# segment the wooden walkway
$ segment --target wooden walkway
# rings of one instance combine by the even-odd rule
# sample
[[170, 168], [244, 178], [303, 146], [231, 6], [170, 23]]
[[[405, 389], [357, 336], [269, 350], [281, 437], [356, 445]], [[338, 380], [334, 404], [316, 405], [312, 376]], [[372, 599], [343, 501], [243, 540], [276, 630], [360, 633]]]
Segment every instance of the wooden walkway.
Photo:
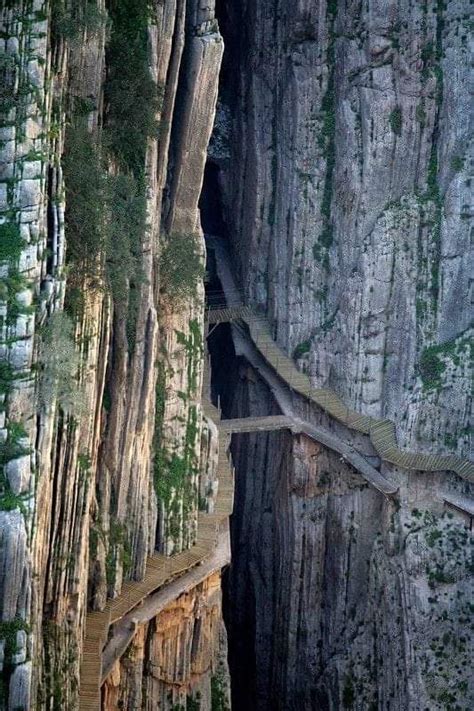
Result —
[[222, 420], [220, 424], [221, 430], [230, 434], [235, 433], [243, 433], [265, 431], [272, 431], [282, 429], [293, 429], [295, 422], [293, 418], [282, 415], [274, 416], [254, 417]]
[[[178, 583], [177, 589], [179, 594], [179, 577], [183, 575], [183, 591], [186, 587], [184, 575], [211, 556], [217, 544], [219, 525], [232, 513], [234, 492], [232, 467], [227, 455], [230, 434], [285, 429], [304, 434], [339, 452], [374, 486], [387, 495], [393, 494], [397, 489], [376, 471], [358, 452], [331, 433], [292, 417], [275, 416], [221, 420], [219, 410], [204, 395], [202, 405], [203, 413], [215, 422], [219, 429], [219, 455], [217, 467], [218, 487], [215, 510], [213, 514], [199, 513], [196, 544], [190, 549], [170, 557], [157, 554], [147, 558], [146, 573], [143, 580], [124, 583], [120, 597], [108, 601], [103, 611], [87, 614], [81, 666], [81, 682], [79, 696], [79, 711], [100, 711], [100, 691], [102, 672], [102, 652], [107, 640], [110, 625], [119, 620], [152, 594], [168, 585]], [[351, 429], [369, 435], [373, 445], [381, 459], [406, 469], [430, 471], [452, 470], [465, 479], [474, 481], [474, 463], [454, 456], [420, 454], [404, 451], [397, 447], [394, 422], [387, 420], [378, 420], [350, 410], [332, 390], [312, 387], [308, 376], [299, 371], [291, 358], [282, 352], [273, 339], [267, 324], [248, 307], [239, 306], [223, 309], [208, 309], [206, 322], [213, 324], [236, 320], [247, 322], [252, 340], [267, 362], [284, 382], [297, 392], [314, 402], [331, 416]], [[446, 498], [445, 502], [472, 515], [472, 503]], [[207, 362], [204, 369], [203, 393], [209, 393], [210, 368]]]
[[222, 420], [221, 425], [222, 429], [230, 433], [244, 433], [268, 431], [283, 429], [289, 429], [294, 434], [303, 434], [313, 440], [337, 452], [360, 473], [360, 475], [374, 487], [386, 496], [393, 496], [398, 490], [398, 485], [386, 479], [353, 447], [349, 445], [334, 434], [320, 427], [295, 417], [281, 415], [283, 416], [272, 416]]
[[237, 306], [224, 309], [207, 309], [206, 316], [209, 323], [221, 323], [225, 321], [244, 321], [247, 325], [252, 339], [258, 349], [282, 380], [295, 391], [312, 401], [327, 412], [332, 417], [353, 430], [370, 436], [371, 441], [378, 455], [382, 460], [408, 470], [429, 471], [439, 471], [450, 470], [469, 481], [474, 481], [474, 462], [454, 455], [416, 453], [404, 450], [397, 446], [395, 423], [387, 419], [382, 420], [358, 413], [347, 407], [336, 393], [330, 389], [313, 387], [309, 377], [298, 370], [292, 359], [283, 352], [273, 339], [267, 322], [260, 316], [251, 311], [250, 307]]
[[250, 307], [242, 306], [235, 307], [215, 308], [211, 307], [206, 309], [205, 318], [207, 323], [211, 325], [250, 318], [254, 317], [254, 312]]
[[[81, 676], [79, 696], [79, 711], [100, 711], [101, 705], [102, 652], [108, 637], [109, 626], [120, 619], [153, 593], [176, 580], [211, 556], [217, 544], [220, 524], [232, 514], [234, 490], [232, 466], [227, 454], [230, 436], [220, 425], [220, 412], [206, 398], [203, 402], [203, 409], [206, 416], [211, 417], [219, 428], [219, 452], [217, 465], [218, 489], [214, 511], [211, 515], [200, 511], [198, 518], [197, 539], [195, 545], [190, 549], [169, 557], [158, 554], [151, 556], [147, 559], [145, 578], [140, 581], [129, 581], [123, 584], [120, 596], [108, 601], [104, 610], [99, 612], [91, 612], [87, 615], [81, 667]], [[205, 372], [203, 391], [208, 393], [209, 373]], [[186, 581], [183, 576], [183, 590], [187, 589]]]

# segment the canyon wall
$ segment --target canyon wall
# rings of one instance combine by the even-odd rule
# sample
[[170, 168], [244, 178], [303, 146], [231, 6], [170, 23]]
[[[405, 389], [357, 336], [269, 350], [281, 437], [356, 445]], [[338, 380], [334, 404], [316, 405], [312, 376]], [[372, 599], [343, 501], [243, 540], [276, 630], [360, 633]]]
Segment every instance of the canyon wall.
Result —
[[275, 323], [279, 343], [302, 360], [317, 384], [330, 384], [346, 402], [366, 414], [395, 418], [400, 442], [417, 449], [448, 451], [469, 454], [468, 421], [472, 403], [468, 368], [472, 301], [469, 198], [472, 143], [468, 104], [468, 2], [322, 2], [261, 2], [223, 3], [229, 19], [224, 26], [227, 51], [221, 114], [224, 125], [229, 109], [233, 119], [229, 166], [223, 177], [229, 231], [240, 266], [242, 284], [251, 303], [265, 307]]
[[[472, 533], [469, 529], [469, 517], [443, 506], [442, 493], [461, 489], [443, 473], [390, 472], [390, 479], [400, 486], [396, 497], [390, 500], [374, 489], [337, 454], [303, 436], [275, 432], [234, 436], [233, 455], [237, 473], [234, 515], [232, 521], [232, 561], [226, 584], [225, 618], [228, 632], [234, 708], [277, 709], [425, 709], [468, 708], [473, 694], [469, 657], [472, 646]], [[233, 397], [223, 401], [230, 416], [267, 415], [276, 407], [265, 383], [242, 361], [235, 369]], [[327, 425], [324, 414], [302, 412], [306, 419]]]
[[[221, 0], [205, 0], [9, 0], [1, 6], [0, 67], [0, 572], [0, 707], [10, 710], [90, 708], [81, 693], [81, 661], [89, 614], [125, 597], [146, 576], [152, 555], [177, 556], [198, 541], [200, 513], [212, 512], [218, 487], [216, 463], [217, 432], [201, 406], [204, 354], [204, 245], [198, 206], [215, 109], [224, 39], [226, 45], [215, 129], [209, 149], [208, 229], [228, 238], [245, 301], [266, 314], [279, 344], [318, 385], [331, 387], [358, 412], [395, 420], [399, 445], [419, 451], [469, 453], [472, 282], [469, 252], [472, 142], [468, 116], [468, 0], [339, 1]], [[352, 444], [399, 489], [390, 499], [371, 488], [341, 456], [302, 435], [282, 432], [234, 435], [232, 449], [237, 472], [232, 554], [225, 604], [234, 709], [445, 709], [472, 708], [472, 559], [470, 517], [444, 503], [445, 495], [473, 505], [473, 485], [450, 472], [406, 471], [379, 460], [367, 436], [352, 432], [294, 393], [293, 412]], [[127, 618], [125, 650], [112, 660], [102, 688], [102, 708], [228, 709], [229, 679], [221, 604], [220, 566], [149, 616]], [[228, 416], [265, 415], [279, 411], [267, 383], [231, 347], [232, 328], [219, 326], [213, 348], [214, 387]], [[124, 631], [114, 623], [109, 642]]]
[[104, 709], [131, 708], [155, 709], [159, 708], [186, 709], [193, 711], [200, 709], [226, 710], [228, 695], [227, 640], [222, 618], [220, 573], [215, 573], [191, 592], [181, 596], [149, 624], [140, 627], [125, 655], [117, 663], [105, 683]]
[[[10, 709], [79, 708], [81, 654], [87, 609], [102, 610], [108, 598], [120, 596], [124, 582], [144, 578], [147, 557], [157, 550], [169, 555], [191, 547], [196, 538], [198, 511], [209, 506], [209, 455], [212, 432], [200, 407], [203, 343], [203, 295], [201, 279], [204, 248], [197, 207], [209, 137], [212, 128], [223, 45], [211, 4], [191, 1], [19, 0], [1, 5], [1, 211], [1, 458], [1, 602], [0, 642], [2, 665], [1, 707]], [[210, 683], [223, 643], [220, 615], [220, 574], [189, 593], [182, 623], [168, 627], [160, 618], [154, 628], [138, 629], [134, 650], [144, 637], [158, 648], [166, 629], [167, 644], [187, 626], [195, 608], [205, 607], [203, 643], [190, 633], [181, 643], [180, 658], [193, 674], [176, 677], [180, 693], [160, 691], [162, 709], [196, 690], [210, 698]], [[115, 682], [117, 699], [135, 694], [134, 681], [124, 674], [121, 682]], [[202, 660], [192, 644], [207, 645]], [[106, 694], [106, 708], [116, 708], [115, 702]]]
[[[469, 457], [472, 359], [472, 254], [469, 250], [472, 134], [468, 114], [468, 2], [411, 2], [230, 2], [219, 2], [219, 21], [226, 45], [220, 102], [210, 156], [218, 168], [226, 227], [245, 300], [267, 314], [279, 344], [309, 373], [315, 385], [332, 387], [346, 403], [361, 413], [395, 420], [399, 446], [425, 452], [455, 452]], [[472, 486], [451, 472], [404, 471], [377, 459], [368, 439], [355, 436], [294, 395], [294, 412], [350, 440], [400, 490], [392, 502], [373, 490], [340, 457], [305, 438], [279, 434], [236, 435], [232, 449], [238, 472], [226, 606], [235, 707], [266, 709], [438, 709], [471, 707], [474, 697], [468, 657], [472, 644], [470, 601], [473, 593], [469, 517], [444, 505], [443, 496], [451, 494], [472, 503]], [[237, 360], [231, 389], [220, 383], [228, 416], [267, 414], [276, 406], [264, 382]]]

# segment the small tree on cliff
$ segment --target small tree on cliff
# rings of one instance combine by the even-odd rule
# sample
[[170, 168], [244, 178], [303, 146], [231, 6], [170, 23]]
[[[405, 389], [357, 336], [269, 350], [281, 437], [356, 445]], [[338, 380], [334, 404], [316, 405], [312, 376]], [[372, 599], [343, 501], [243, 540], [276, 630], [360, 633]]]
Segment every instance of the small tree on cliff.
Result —
[[172, 302], [176, 304], [194, 296], [197, 290], [198, 281], [203, 279], [205, 271], [202, 251], [196, 234], [173, 233], [167, 238], [162, 250], [160, 261], [160, 273], [162, 290]]

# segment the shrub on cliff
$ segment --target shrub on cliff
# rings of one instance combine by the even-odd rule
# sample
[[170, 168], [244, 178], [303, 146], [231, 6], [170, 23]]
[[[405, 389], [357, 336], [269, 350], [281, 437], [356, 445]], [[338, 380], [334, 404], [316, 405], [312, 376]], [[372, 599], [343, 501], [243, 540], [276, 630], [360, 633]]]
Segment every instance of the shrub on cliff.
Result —
[[63, 311], [52, 314], [42, 330], [39, 357], [40, 370], [39, 377], [39, 395], [41, 404], [48, 409], [56, 401], [61, 408], [77, 417], [82, 413], [85, 403], [83, 391], [79, 384], [78, 379], [81, 359], [75, 344], [73, 323]]
[[7, 262], [14, 263], [18, 261], [25, 243], [20, 234], [19, 226], [15, 223], [7, 222], [0, 225], [0, 262]]
[[[104, 213], [106, 178], [102, 164], [99, 146], [88, 130], [86, 119], [82, 116], [76, 116], [67, 128], [63, 164], [66, 192], [67, 259], [76, 267], [80, 266], [80, 275], [92, 278], [98, 276], [100, 255], [104, 245], [105, 217]], [[71, 277], [75, 276], [73, 271]]]
[[203, 262], [203, 258], [197, 235], [181, 233], [172, 233], [166, 240], [160, 258], [160, 274], [162, 290], [170, 301], [176, 304], [194, 296], [196, 293], [199, 280], [203, 279], [205, 270]]
[[160, 103], [158, 88], [149, 70], [148, 42], [148, 24], [150, 13], [150, 3], [146, 0], [122, 0], [110, 4], [111, 31], [110, 40], [107, 49], [107, 58], [108, 74], [105, 86], [107, 141], [111, 153], [121, 170], [130, 171], [137, 178], [144, 174], [147, 139], [158, 134], [158, 126], [156, 116]]

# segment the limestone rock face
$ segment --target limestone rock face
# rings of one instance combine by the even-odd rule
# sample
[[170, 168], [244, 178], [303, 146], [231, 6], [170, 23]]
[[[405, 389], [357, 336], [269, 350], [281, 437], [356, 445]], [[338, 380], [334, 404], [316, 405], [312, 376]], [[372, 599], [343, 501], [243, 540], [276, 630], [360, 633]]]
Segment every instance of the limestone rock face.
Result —
[[301, 344], [307, 345], [306, 366], [317, 384], [329, 384], [350, 404], [366, 414], [395, 418], [400, 442], [418, 449], [469, 453], [468, 421], [470, 411], [469, 356], [472, 253], [469, 242], [471, 219], [469, 211], [471, 135], [467, 107], [468, 45], [467, 2], [385, 4], [377, 1], [359, 4], [323, 2], [280, 2], [277, 18], [271, 1], [241, 3], [238, 8], [228, 0], [225, 33], [227, 56], [222, 82], [227, 85], [222, 123], [229, 108], [234, 120], [229, 159], [221, 158], [227, 222], [248, 300], [265, 308], [275, 324], [278, 341], [291, 353]]
[[[232, 528], [232, 560], [226, 593], [225, 616], [228, 632], [234, 708], [260, 709], [333, 709], [342, 708], [445, 709], [448, 697], [453, 704], [468, 705], [474, 694], [469, 658], [472, 641], [470, 602], [474, 591], [471, 564], [473, 550], [468, 517], [443, 506], [442, 496], [447, 490], [446, 474], [390, 472], [399, 484], [399, 494], [394, 502], [373, 489], [336, 454], [305, 438], [283, 433], [234, 436], [232, 452], [237, 471], [235, 504]], [[262, 381], [242, 378], [242, 370], [235, 383], [232, 416], [263, 415], [272, 410], [272, 400]]]
[[[2, 4], [0, 158], [0, 439], [2, 471], [0, 486], [1, 645], [4, 671], [0, 708], [77, 708], [86, 610], [104, 608], [107, 598], [119, 595], [126, 579], [140, 580], [145, 574], [147, 557], [157, 550], [170, 554], [188, 548], [195, 541], [199, 506], [212, 507], [214, 474], [211, 464], [216, 436], [199, 409], [202, 373], [203, 297], [201, 284], [177, 308], [163, 292], [160, 276], [161, 243], [172, 233], [193, 235], [204, 255], [198, 208], [207, 145], [212, 128], [223, 45], [214, 16], [213, 3], [167, 1], [148, 2], [140, 37], [148, 75], [156, 84], [156, 125], [145, 137], [140, 172], [146, 212], [141, 232], [131, 248], [138, 277], [135, 284], [128, 273], [119, 301], [106, 274], [111, 257], [100, 229], [110, 217], [110, 187], [117, 176], [130, 186], [130, 178], [106, 141], [110, 95], [110, 46], [114, 11], [105, 0], [56, 3], [44, 0]], [[158, 448], [182, 457], [188, 443], [186, 422], [192, 422], [192, 457], [185, 471], [186, 492], [170, 486], [168, 498], [158, 484], [166, 478], [168, 462], [155, 456]], [[79, 237], [74, 218], [75, 181], [83, 169], [92, 188], [85, 201], [88, 220]], [[86, 260], [76, 261], [81, 242], [87, 243]], [[123, 218], [132, 201], [114, 205]], [[212, 655], [220, 642], [215, 633], [208, 642]], [[204, 686], [210, 686], [210, 668], [202, 668]], [[134, 16], [138, 3], [131, 3], [130, 22], [143, 20]], [[193, 683], [199, 686], [199, 671], [194, 672]], [[71, 171], [71, 154], [78, 160]], [[72, 132], [77, 123], [84, 133]]]
[[104, 709], [129, 708], [162, 709], [169, 710], [185, 706], [193, 701], [203, 709], [215, 708], [216, 698], [220, 700], [220, 709], [229, 708], [229, 681], [226, 654], [226, 635], [222, 620], [221, 605], [220, 574], [215, 573], [199, 586], [179, 598], [156, 618], [143, 627], [139, 627], [127, 652], [116, 665], [106, 682]]
[[[472, 414], [471, 369], [472, 254], [468, 237], [473, 222], [469, 211], [471, 132], [467, 119], [468, 3], [297, 2], [261, 0], [237, 3], [223, 2], [221, 26], [226, 44], [221, 101], [210, 155], [218, 166], [226, 226], [245, 299], [267, 313], [278, 342], [320, 386], [329, 386], [358, 412], [395, 420], [399, 444], [418, 451], [470, 453], [468, 422]], [[235, 437], [233, 451], [238, 475], [233, 530], [233, 555], [227, 600], [234, 701], [237, 708], [280, 709], [441, 709], [447, 704], [472, 706], [473, 692], [465, 654], [473, 639], [466, 625], [467, 601], [472, 594], [472, 572], [466, 569], [471, 536], [464, 516], [442, 505], [447, 492], [473, 500], [472, 487], [451, 473], [406, 472], [382, 463], [381, 472], [401, 486], [394, 506], [366, 486], [345, 463], [323, 448], [279, 434]], [[269, 414], [274, 404], [264, 385], [235, 376], [224, 411], [230, 416]], [[338, 425], [295, 400], [300, 415], [337, 431]], [[356, 446], [371, 456], [371, 446], [362, 436]]]

